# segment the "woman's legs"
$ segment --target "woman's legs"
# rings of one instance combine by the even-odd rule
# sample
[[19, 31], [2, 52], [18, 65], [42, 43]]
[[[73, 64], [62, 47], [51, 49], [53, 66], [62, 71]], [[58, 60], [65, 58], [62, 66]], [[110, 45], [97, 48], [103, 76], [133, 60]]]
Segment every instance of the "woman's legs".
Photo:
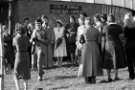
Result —
[[16, 74], [14, 77], [15, 82], [16, 90], [20, 90], [20, 88], [19, 79], [18, 81]]
[[91, 79], [91, 83], [94, 83], [92, 84], [96, 83], [96, 76], [92, 76]]
[[62, 66], [63, 57], [57, 57], [58, 66]]
[[24, 90], [28, 90], [28, 80], [24, 80]]
[[86, 83], [90, 83], [90, 77], [85, 77], [85, 81]]
[[97, 83], [96, 82], [96, 76], [92, 76], [90, 77], [85, 77], [85, 82], [91, 84]]
[[37, 59], [36, 54], [32, 54], [31, 57], [32, 62], [31, 60], [31, 66], [32, 70], [36, 71], [37, 67], [37, 62], [36, 61]]
[[112, 81], [111, 74], [111, 69], [107, 69], [108, 80], [109, 82]]
[[118, 73], [118, 69], [115, 69], [115, 80], [119, 80]]
[[63, 57], [59, 57], [59, 65], [62, 66]]

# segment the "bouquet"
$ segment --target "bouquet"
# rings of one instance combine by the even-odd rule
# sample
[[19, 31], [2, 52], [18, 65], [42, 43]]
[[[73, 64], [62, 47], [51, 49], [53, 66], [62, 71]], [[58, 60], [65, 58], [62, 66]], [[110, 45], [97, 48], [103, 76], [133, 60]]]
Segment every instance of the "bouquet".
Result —
[[60, 39], [59, 37], [56, 41], [56, 48], [58, 48], [61, 44], [63, 40], [62, 36]]

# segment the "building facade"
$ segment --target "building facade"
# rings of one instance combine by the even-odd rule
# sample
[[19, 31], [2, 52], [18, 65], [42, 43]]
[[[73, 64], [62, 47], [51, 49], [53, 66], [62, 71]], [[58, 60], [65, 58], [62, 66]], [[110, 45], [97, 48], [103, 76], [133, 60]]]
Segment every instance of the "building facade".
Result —
[[77, 2], [76, 2], [73, 0], [72, 1], [66, 0], [0, 0], [0, 5], [1, 11], [0, 18], [0, 22], [10, 24], [13, 32], [14, 24], [18, 22], [22, 22], [25, 16], [26, 17], [30, 18], [31, 22], [32, 21], [36, 19], [36, 18], [44, 14], [45, 15], [49, 17], [51, 22], [50, 21], [51, 25], [55, 25], [54, 24], [53, 22], [57, 19], [59, 19], [59, 18], [63, 20], [63, 22], [68, 22], [69, 18], [69, 15], [75, 15], [73, 16], [78, 17], [79, 13], [82, 12], [86, 12], [88, 15], [93, 17], [96, 13], [101, 13], [99, 14], [106, 13], [106, 14], [113, 13], [117, 18], [117, 20], [122, 20], [125, 13], [133, 11], [131, 9], [115, 6], [96, 3]]

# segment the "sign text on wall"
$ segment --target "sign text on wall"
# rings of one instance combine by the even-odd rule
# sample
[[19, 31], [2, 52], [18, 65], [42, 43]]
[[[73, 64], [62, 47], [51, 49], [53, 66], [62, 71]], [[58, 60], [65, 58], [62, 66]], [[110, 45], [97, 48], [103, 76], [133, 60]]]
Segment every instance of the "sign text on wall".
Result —
[[50, 13], [59, 14], [77, 14], [81, 12], [82, 11], [82, 7], [81, 6], [77, 6], [65, 5], [64, 5], [50, 4]]

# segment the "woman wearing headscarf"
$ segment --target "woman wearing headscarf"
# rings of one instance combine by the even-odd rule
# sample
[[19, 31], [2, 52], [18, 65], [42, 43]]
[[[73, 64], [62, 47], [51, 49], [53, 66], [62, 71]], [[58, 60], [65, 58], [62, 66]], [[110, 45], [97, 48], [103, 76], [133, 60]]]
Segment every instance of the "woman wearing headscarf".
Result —
[[96, 83], [96, 77], [97, 75], [101, 75], [102, 74], [102, 70], [100, 66], [101, 61], [99, 48], [98, 43], [100, 43], [100, 34], [98, 30], [93, 26], [93, 23], [90, 17], [87, 17], [85, 20], [85, 30], [83, 34], [82, 35], [84, 38], [84, 44], [82, 50], [82, 54], [81, 58], [83, 66], [82, 70], [82, 74], [85, 79], [86, 83]]
[[118, 80], [119, 80], [118, 73], [118, 69], [123, 68], [127, 67], [126, 66], [126, 62], [125, 55], [122, 43], [120, 39], [120, 36], [123, 32], [122, 27], [115, 22], [115, 17], [111, 14], [110, 14], [107, 19], [108, 20], [108, 24], [104, 29], [106, 38], [105, 49], [105, 56], [103, 62], [103, 68], [107, 69], [108, 79], [108, 81], [112, 81], [111, 73], [111, 69], [114, 69], [115, 73], [115, 78], [113, 79]]
[[135, 24], [133, 20], [132, 14], [131, 13], [127, 13], [124, 18], [124, 33], [126, 40], [126, 45], [125, 45], [127, 57], [128, 65], [129, 77], [130, 79], [134, 79], [135, 77], [135, 72], [134, 68], [135, 62]]
[[61, 20], [57, 20], [56, 23], [56, 27], [54, 27], [55, 41], [54, 53], [54, 57], [56, 57], [58, 62], [58, 65], [61, 66], [62, 64], [63, 57], [66, 57], [67, 56], [66, 43], [64, 36], [64, 32], [65, 28], [63, 25], [63, 22]]
[[30, 45], [29, 39], [28, 36], [24, 35], [26, 34], [26, 31], [24, 27], [22, 26], [21, 25], [18, 29], [16, 36], [13, 38], [13, 45], [15, 48], [15, 53], [16, 51], [15, 57], [14, 72], [14, 76], [15, 74], [14, 78], [16, 87], [17, 90], [20, 90], [19, 79], [23, 79], [24, 81], [24, 90], [28, 90], [28, 84], [27, 86], [28, 82], [28, 81], [30, 78], [30, 71], [29, 64], [30, 66], [29, 62], [30, 64], [28, 49]]

